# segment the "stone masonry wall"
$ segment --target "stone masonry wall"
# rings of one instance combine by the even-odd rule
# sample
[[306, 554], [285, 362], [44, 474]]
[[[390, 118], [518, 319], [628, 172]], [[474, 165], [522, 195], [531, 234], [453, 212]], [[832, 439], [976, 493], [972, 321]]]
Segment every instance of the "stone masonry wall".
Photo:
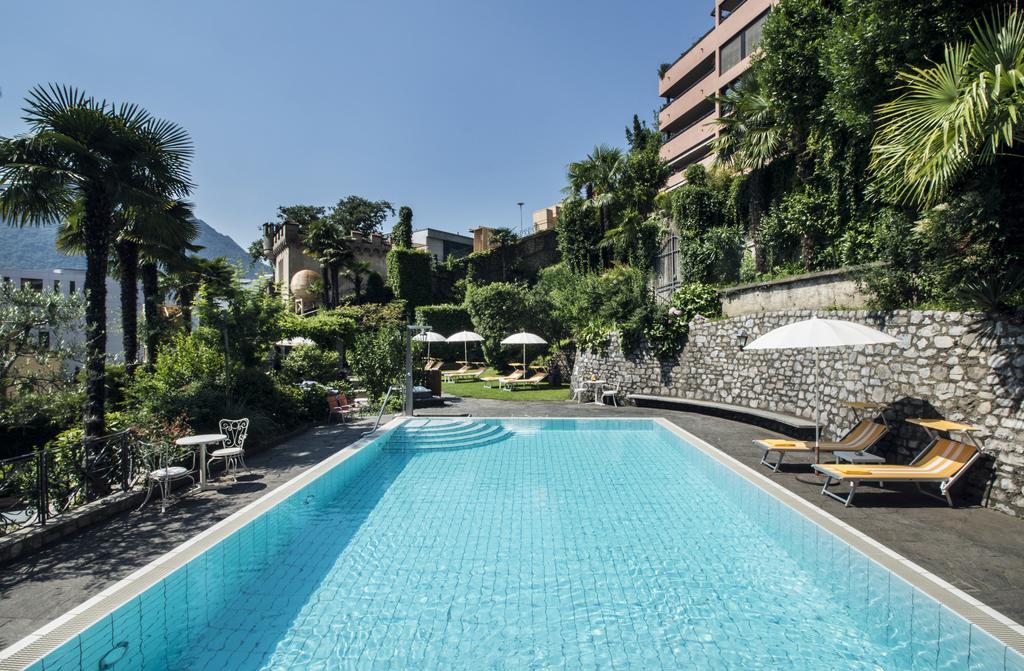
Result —
[[[822, 420], [826, 436], [835, 438], [863, 416], [843, 405], [843, 401], [866, 400], [893, 404], [887, 416], [895, 428], [880, 446], [890, 462], [907, 463], [927, 442], [927, 434], [918, 427], [901, 422], [908, 417], [940, 417], [985, 428], [978, 436], [985, 455], [958, 486], [957, 496], [1024, 518], [1024, 338], [1023, 311], [1013, 319], [992, 321], [973, 314], [931, 311], [895, 311], [891, 312], [843, 311], [816, 314], [868, 324], [900, 339], [906, 344], [820, 350], [822, 378]], [[809, 310], [790, 310], [691, 325], [690, 341], [677, 360], [660, 362], [646, 350], [624, 356], [614, 335], [607, 355], [580, 351], [576, 358], [573, 382], [597, 375], [623, 392], [683, 397], [765, 409], [814, 419], [814, 353], [800, 350], [740, 351], [735, 334], [744, 329], [751, 340], [777, 327], [813, 316]]]

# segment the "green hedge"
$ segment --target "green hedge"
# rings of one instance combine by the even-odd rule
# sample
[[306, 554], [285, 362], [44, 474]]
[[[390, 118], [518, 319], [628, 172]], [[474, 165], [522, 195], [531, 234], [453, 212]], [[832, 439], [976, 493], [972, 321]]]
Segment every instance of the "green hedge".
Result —
[[398, 248], [393, 248], [388, 252], [386, 260], [387, 273], [386, 284], [393, 292], [396, 298], [406, 301], [410, 310], [430, 303], [432, 294], [431, 265], [432, 258], [429, 252], [418, 250]]
[[415, 312], [416, 318], [416, 323], [430, 325], [434, 331], [440, 333], [446, 337], [458, 332], [472, 329], [472, 321], [468, 312], [463, 306], [451, 304], [441, 304], [437, 305], [429, 305], [417, 307]]
[[[416, 323], [430, 325], [432, 330], [447, 337], [458, 332], [473, 329], [472, 321], [466, 309], [462, 305], [448, 304], [438, 304], [418, 307], [415, 311]], [[464, 350], [462, 344], [432, 343], [430, 349], [431, 356], [448, 360], [462, 360]], [[417, 342], [416, 346], [417, 356], [425, 356], [427, 349], [423, 344]]]

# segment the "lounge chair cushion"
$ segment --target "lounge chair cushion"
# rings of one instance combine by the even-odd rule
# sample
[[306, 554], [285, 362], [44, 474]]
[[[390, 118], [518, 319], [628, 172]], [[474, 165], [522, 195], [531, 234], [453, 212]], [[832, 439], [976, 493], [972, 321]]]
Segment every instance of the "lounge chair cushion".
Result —
[[816, 464], [813, 468], [834, 479], [856, 479], [890, 481], [905, 480], [930, 481], [943, 481], [953, 477], [970, 461], [977, 451], [975, 446], [947, 439], [940, 439], [912, 465], [898, 465], [890, 464], [867, 467], [859, 465]]

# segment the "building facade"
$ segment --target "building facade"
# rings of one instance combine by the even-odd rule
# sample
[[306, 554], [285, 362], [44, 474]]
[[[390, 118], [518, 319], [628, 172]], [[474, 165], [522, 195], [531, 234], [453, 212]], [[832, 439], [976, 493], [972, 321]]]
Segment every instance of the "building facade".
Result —
[[[85, 280], [85, 271], [80, 269], [54, 269], [38, 270], [9, 268], [0, 270], [2, 281], [11, 282], [18, 288], [30, 288], [40, 291], [52, 291], [65, 295], [81, 294], [84, 290]], [[121, 323], [120, 287], [118, 282], [108, 276], [106, 280], [106, 314], [107, 318], [106, 339], [106, 354], [112, 361], [123, 362], [123, 343]], [[84, 345], [85, 341], [84, 331], [65, 333], [66, 338], [71, 344]], [[140, 357], [144, 356], [144, 343], [140, 339]], [[141, 311], [142, 299], [141, 290], [137, 299]], [[40, 338], [48, 338], [48, 335], [40, 334]]]
[[667, 184], [669, 190], [683, 183], [683, 172], [688, 166], [698, 162], [710, 163], [711, 145], [717, 133], [714, 121], [723, 113], [713, 97], [727, 91], [750, 66], [750, 58], [759, 43], [764, 22], [775, 0], [714, 0], [714, 23], [710, 30], [671, 64], [663, 66], [659, 82], [659, 95], [665, 102], [659, 113], [659, 127], [665, 139], [660, 154], [673, 170]]
[[466, 256], [474, 251], [474, 239], [470, 237], [436, 229], [428, 228], [412, 232], [412, 241], [414, 249], [420, 249], [430, 252], [438, 263], [442, 263], [451, 258], [460, 258]]
[[559, 203], [546, 208], [532, 212], [533, 233], [554, 229], [557, 225], [561, 207]]
[[[308, 254], [304, 246], [299, 225], [291, 223], [265, 223], [263, 227], [263, 238], [264, 254], [273, 269], [273, 279], [282, 296], [296, 312], [304, 313], [319, 307], [323, 295], [319, 288], [323, 270], [320, 264]], [[389, 240], [383, 235], [376, 233], [370, 236], [350, 235], [348, 244], [356, 260], [368, 263], [371, 272], [386, 276], [386, 256], [391, 247]], [[340, 292], [350, 291], [355, 287], [346, 277], [340, 277]]]

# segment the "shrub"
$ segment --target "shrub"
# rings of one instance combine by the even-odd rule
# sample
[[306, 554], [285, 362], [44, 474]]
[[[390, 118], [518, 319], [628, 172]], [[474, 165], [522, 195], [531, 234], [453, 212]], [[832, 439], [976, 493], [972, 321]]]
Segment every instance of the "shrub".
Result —
[[389, 385], [401, 382], [402, 373], [404, 365], [404, 352], [401, 331], [392, 325], [362, 330], [357, 334], [349, 356], [352, 372], [359, 377], [370, 398], [375, 401], [384, 395]]
[[376, 272], [370, 272], [367, 277], [365, 289], [362, 298], [363, 303], [385, 303], [393, 299], [394, 297], [386, 286], [384, 280], [380, 274]]
[[711, 285], [698, 283], [692, 283], [683, 286], [673, 294], [667, 305], [658, 309], [645, 333], [646, 339], [652, 351], [661, 359], [669, 359], [678, 355], [685, 345], [688, 339], [690, 323], [695, 320], [715, 318], [721, 316], [721, 303], [717, 293]]
[[297, 383], [305, 381], [313, 381], [324, 383], [338, 378], [340, 357], [337, 351], [325, 349], [317, 345], [299, 345], [291, 349], [282, 361], [279, 373], [282, 380], [288, 383]]
[[497, 369], [504, 369], [513, 352], [500, 344], [501, 340], [515, 332], [526, 330], [550, 339], [548, 324], [550, 317], [550, 305], [542, 298], [522, 284], [497, 282], [485, 285], [470, 284], [466, 289], [465, 307], [472, 320], [475, 331], [484, 337], [483, 348], [484, 356], [488, 364]]
[[175, 334], [165, 348], [152, 371], [141, 370], [136, 372], [135, 381], [127, 391], [128, 404], [157, 417], [170, 418], [186, 415], [195, 428], [211, 428], [219, 418], [218, 413], [226, 405], [225, 372], [225, 361], [223, 353], [212, 347], [199, 332], [189, 335]]
[[332, 310], [322, 310], [311, 316], [303, 318], [289, 313], [285, 319], [285, 333], [290, 336], [300, 336], [308, 338], [324, 349], [333, 349], [348, 340], [357, 327], [357, 321], [349, 314], [344, 313], [340, 308]]
[[388, 252], [386, 260], [387, 270], [387, 285], [397, 298], [405, 301], [409, 309], [428, 304], [431, 298], [431, 268], [432, 256], [426, 251], [413, 249], [393, 248]]
[[644, 272], [628, 266], [618, 266], [599, 275], [574, 273], [568, 267], [560, 265], [547, 269], [542, 273], [535, 292], [551, 304], [552, 333], [575, 336], [580, 349], [603, 351], [607, 345], [609, 333], [616, 330], [621, 332], [626, 350], [635, 349], [654, 309]]

